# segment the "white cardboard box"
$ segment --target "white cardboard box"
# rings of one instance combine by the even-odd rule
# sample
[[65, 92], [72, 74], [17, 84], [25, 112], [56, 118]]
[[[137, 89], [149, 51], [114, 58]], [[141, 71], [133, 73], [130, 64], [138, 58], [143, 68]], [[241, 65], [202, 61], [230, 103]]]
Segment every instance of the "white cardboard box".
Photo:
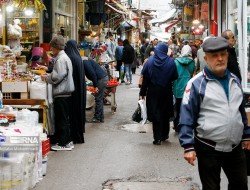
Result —
[[6, 93], [11, 92], [28, 92], [28, 82], [26, 81], [22, 81], [18, 82], [2, 82], [2, 92], [4, 93], [8, 92]]

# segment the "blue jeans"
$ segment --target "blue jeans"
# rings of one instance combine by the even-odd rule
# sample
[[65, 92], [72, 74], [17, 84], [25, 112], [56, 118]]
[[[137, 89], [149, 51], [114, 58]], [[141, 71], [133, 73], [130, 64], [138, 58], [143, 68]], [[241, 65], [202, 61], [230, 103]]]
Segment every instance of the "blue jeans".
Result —
[[126, 76], [127, 82], [132, 82], [132, 64], [124, 64]]
[[96, 103], [95, 107], [95, 111], [94, 118], [98, 119], [99, 120], [104, 119], [103, 102], [103, 100], [107, 84], [108, 80], [108, 76], [107, 76], [103, 78], [99, 80], [98, 79], [97, 87], [99, 91], [95, 95], [95, 103]]

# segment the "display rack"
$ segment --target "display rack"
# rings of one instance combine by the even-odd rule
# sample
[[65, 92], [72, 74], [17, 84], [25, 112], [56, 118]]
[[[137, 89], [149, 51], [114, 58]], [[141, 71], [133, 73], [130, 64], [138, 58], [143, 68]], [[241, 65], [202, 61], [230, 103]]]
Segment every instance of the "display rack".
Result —
[[20, 42], [23, 48], [23, 52], [29, 52], [32, 47], [34, 46], [38, 46], [39, 44], [39, 20], [40, 18], [38, 13], [35, 13], [31, 16], [26, 16], [24, 12], [22, 11], [15, 11], [11, 13], [8, 13], [7, 16], [7, 27], [9, 24], [13, 24], [13, 20], [15, 19], [19, 19], [21, 21], [20, 26], [22, 29], [22, 37], [20, 40]]

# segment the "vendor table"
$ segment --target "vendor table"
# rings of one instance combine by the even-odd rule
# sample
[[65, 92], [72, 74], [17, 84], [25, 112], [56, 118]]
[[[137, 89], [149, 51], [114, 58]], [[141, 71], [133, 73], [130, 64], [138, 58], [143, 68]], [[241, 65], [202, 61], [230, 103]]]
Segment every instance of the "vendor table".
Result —
[[[118, 84], [108, 84], [106, 88], [105, 94], [104, 97], [104, 101], [105, 105], [111, 105], [111, 112], [114, 113], [116, 112], [117, 106], [115, 96], [116, 90], [116, 86], [117, 88]], [[110, 99], [109, 97], [110, 95]]]
[[43, 111], [43, 128], [46, 129], [46, 101], [42, 99], [3, 99], [3, 105], [10, 105], [14, 107], [21, 108], [25, 108], [30, 109], [28, 108], [37, 109], [42, 109]]

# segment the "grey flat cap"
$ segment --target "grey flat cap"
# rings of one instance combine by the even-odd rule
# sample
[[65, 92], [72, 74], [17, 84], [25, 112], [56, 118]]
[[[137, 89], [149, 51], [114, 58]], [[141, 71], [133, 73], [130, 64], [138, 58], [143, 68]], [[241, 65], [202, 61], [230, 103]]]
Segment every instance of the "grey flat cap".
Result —
[[211, 37], [205, 41], [202, 45], [202, 47], [204, 52], [214, 52], [226, 49], [228, 48], [228, 42], [225, 38], [221, 37]]

